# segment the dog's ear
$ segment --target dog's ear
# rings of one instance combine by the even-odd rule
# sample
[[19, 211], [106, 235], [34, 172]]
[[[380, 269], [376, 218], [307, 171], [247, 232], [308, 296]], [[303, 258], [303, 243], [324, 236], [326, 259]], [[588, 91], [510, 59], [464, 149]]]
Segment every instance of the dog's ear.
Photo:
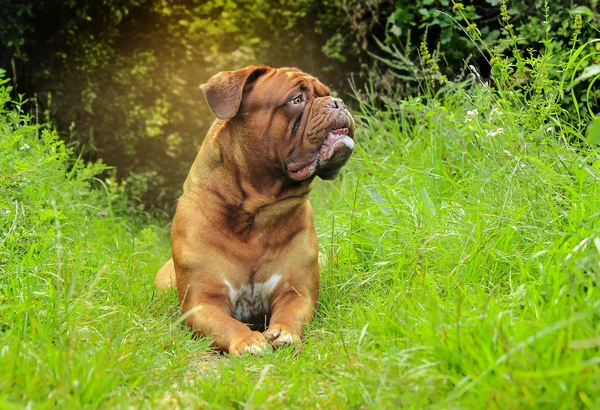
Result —
[[227, 71], [221, 72], [213, 76], [204, 84], [200, 86], [205, 96], [211, 110], [216, 117], [223, 120], [228, 120], [234, 117], [237, 113], [240, 107], [243, 95], [244, 87], [254, 81], [260, 76], [270, 69], [265, 66], [260, 67], [254, 66], [250, 66], [245, 68], [234, 71]]

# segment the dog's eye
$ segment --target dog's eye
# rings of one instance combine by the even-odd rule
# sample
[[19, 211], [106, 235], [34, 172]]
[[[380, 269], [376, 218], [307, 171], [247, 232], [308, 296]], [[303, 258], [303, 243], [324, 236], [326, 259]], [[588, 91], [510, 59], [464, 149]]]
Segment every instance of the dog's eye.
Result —
[[294, 98], [290, 101], [290, 104], [295, 105], [300, 104], [302, 101], [302, 97], [300, 96], [298, 96]]

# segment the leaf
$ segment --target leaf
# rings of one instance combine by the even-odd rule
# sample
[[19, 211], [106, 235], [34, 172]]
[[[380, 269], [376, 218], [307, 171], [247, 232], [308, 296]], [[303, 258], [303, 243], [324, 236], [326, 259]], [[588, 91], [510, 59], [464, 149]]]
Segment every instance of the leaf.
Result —
[[581, 14], [593, 17], [595, 15], [594, 14], [591, 9], [585, 6], [579, 6], [570, 11], [570, 14]]
[[592, 145], [600, 146], [600, 116], [597, 116], [589, 125], [587, 131], [586, 139], [589, 144]]
[[443, 44], [448, 44], [451, 40], [453, 32], [453, 30], [451, 29], [442, 29], [440, 33], [440, 42]]
[[595, 64], [585, 68], [582, 74], [573, 81], [573, 86], [579, 83], [580, 82], [597, 75], [600, 75], [600, 64]]
[[395, 25], [394, 24], [390, 30], [391, 34], [396, 35], [394, 36], [400, 37], [402, 34], [402, 29], [399, 27]]
[[421, 198], [423, 206], [423, 210], [427, 217], [431, 219], [431, 218], [435, 217], [436, 213], [435, 205], [434, 204], [426, 188], [422, 186], [421, 191]]

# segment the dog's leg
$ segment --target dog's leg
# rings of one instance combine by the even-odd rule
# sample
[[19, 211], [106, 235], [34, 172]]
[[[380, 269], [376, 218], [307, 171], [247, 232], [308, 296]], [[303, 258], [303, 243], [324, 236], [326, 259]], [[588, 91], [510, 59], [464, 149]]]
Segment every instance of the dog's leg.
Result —
[[294, 238], [288, 241], [285, 260], [277, 259], [278, 264], [268, 267], [271, 271], [277, 271], [282, 273], [281, 285], [275, 288], [270, 297], [270, 306], [271, 316], [268, 329], [264, 334], [274, 347], [294, 344], [297, 348], [301, 348], [301, 339], [305, 326], [313, 317], [316, 312], [319, 288], [318, 247], [310, 204], [307, 204], [307, 209], [305, 215], [305, 223], [309, 228], [299, 232]]
[[245, 268], [231, 262], [227, 254], [221, 254], [219, 249], [214, 246], [216, 233], [209, 240], [205, 232], [212, 232], [210, 226], [198, 217], [198, 209], [182, 198], [179, 202], [172, 227], [173, 257], [173, 264], [182, 315], [186, 315], [186, 324], [198, 335], [212, 338], [215, 348], [228, 352], [233, 355], [249, 354], [260, 354], [272, 348], [260, 332], [251, 331], [249, 327], [232, 317], [233, 307], [225, 279], [241, 275]]
[[232, 317], [228, 308], [228, 301], [215, 298], [212, 294], [210, 299], [206, 298], [197, 299], [196, 302], [191, 301], [184, 301], [182, 311], [184, 315], [189, 314], [186, 319], [187, 325], [197, 334], [201, 336], [210, 336], [216, 348], [236, 356], [248, 353], [255, 355], [261, 355], [271, 349], [269, 344], [265, 338], [260, 332], [252, 331], [245, 325]]
[[275, 293], [271, 300], [271, 317], [269, 327], [264, 334], [274, 347], [289, 345], [294, 345], [299, 349], [301, 346], [301, 337], [303, 333], [305, 325], [313, 318], [316, 306], [316, 295], [311, 296], [309, 292], [301, 289], [296, 289], [293, 286], [279, 294]]

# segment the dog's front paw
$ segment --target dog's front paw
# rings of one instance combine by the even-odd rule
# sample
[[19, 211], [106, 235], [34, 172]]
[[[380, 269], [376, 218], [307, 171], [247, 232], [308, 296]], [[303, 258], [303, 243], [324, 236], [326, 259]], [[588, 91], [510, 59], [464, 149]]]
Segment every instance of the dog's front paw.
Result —
[[273, 324], [272, 326], [269, 326], [268, 330], [264, 334], [265, 338], [270, 342], [273, 347], [288, 346], [294, 346], [296, 350], [300, 350], [302, 346], [301, 340], [299, 336], [293, 331], [282, 325]]
[[271, 347], [261, 332], [252, 331], [233, 338], [230, 344], [229, 350], [229, 354], [236, 356], [240, 356], [244, 354], [260, 355], [272, 351]]

